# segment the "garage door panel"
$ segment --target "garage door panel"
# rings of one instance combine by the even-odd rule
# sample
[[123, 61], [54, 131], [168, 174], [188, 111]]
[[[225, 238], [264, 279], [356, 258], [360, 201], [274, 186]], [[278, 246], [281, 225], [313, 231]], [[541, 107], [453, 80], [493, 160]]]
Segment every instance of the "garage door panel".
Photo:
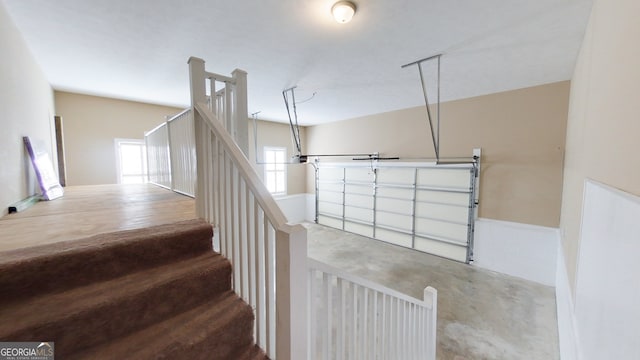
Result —
[[409, 215], [401, 215], [380, 211], [376, 211], [376, 224], [382, 225], [395, 228], [400, 230], [407, 231], [411, 231], [413, 221], [413, 217]]
[[320, 167], [318, 170], [318, 174], [320, 178], [321, 179], [326, 181], [335, 180], [343, 180], [344, 178], [344, 168], [335, 168], [327, 167], [329, 168]]
[[440, 191], [422, 190], [417, 190], [416, 195], [416, 201], [448, 204], [464, 206], [469, 206], [469, 194], [465, 193], [453, 192]]
[[325, 202], [342, 203], [343, 199], [343, 194], [338, 192], [328, 191], [320, 191], [318, 195], [319, 200]]
[[350, 194], [359, 194], [368, 196], [372, 196], [373, 194], [373, 184], [369, 185], [368, 185], [367, 185], [345, 184], [345, 193]]
[[372, 183], [374, 179], [374, 174], [370, 168], [345, 168], [345, 182], [368, 182]]
[[394, 231], [380, 228], [376, 228], [376, 239], [377, 239], [397, 245], [412, 248], [412, 236]]
[[431, 239], [426, 238], [416, 237], [415, 240], [415, 249], [432, 254], [439, 256], [448, 258], [462, 262], [466, 262], [467, 253], [467, 249], [466, 247], [454, 245]]
[[319, 202], [318, 205], [318, 209], [321, 215], [322, 214], [328, 214], [330, 215], [342, 217], [343, 213], [343, 205], [339, 204], [324, 202]]
[[331, 227], [338, 229], [342, 229], [342, 220], [322, 215], [318, 215], [318, 222], [319, 224]]
[[401, 199], [412, 200], [414, 196], [414, 190], [411, 188], [398, 188], [379, 186], [376, 190], [376, 196], [380, 197], [393, 198]]
[[376, 198], [376, 210], [411, 215], [413, 212], [413, 201], [406, 200], [402, 200], [386, 198]]
[[320, 192], [327, 191], [337, 192], [342, 193], [344, 188], [344, 184], [327, 181], [323, 181], [318, 184], [318, 187]]
[[412, 185], [415, 180], [415, 169], [411, 168], [379, 168], [378, 171], [377, 182], [380, 184], [395, 184]]
[[346, 221], [345, 222], [345, 231], [347, 231], [364, 236], [369, 237], [373, 237], [374, 233], [373, 230], [373, 226], [369, 225], [365, 225], [363, 224]]
[[417, 177], [417, 186], [423, 186], [438, 187], [455, 188], [468, 189], [470, 185], [470, 169], [465, 168], [461, 169], [428, 168], [430, 169], [419, 169]]
[[374, 213], [373, 210], [359, 208], [347, 206], [343, 209], [345, 210], [345, 218], [348, 219], [357, 220], [369, 223], [373, 223], [373, 217]]
[[345, 194], [345, 204], [351, 206], [367, 208], [372, 210], [374, 206], [374, 199], [372, 196], [352, 194]]
[[443, 238], [448, 240], [455, 241], [461, 244], [467, 244], [467, 226], [432, 220], [419, 218], [416, 218], [415, 226], [415, 232], [419, 234], [430, 235]]
[[417, 202], [416, 207], [415, 216], [419, 217], [435, 219], [466, 224], [468, 223], [469, 209], [465, 207], [451, 205], [424, 203]]

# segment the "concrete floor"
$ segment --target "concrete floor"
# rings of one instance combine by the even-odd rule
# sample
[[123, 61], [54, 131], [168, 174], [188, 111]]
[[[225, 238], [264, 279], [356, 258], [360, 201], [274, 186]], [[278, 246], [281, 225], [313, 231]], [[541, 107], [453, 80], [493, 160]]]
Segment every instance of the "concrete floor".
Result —
[[508, 359], [546, 360], [559, 359], [555, 295], [554, 288], [415, 251], [315, 224], [304, 224], [308, 231], [308, 256], [353, 273], [414, 297], [421, 298], [425, 287], [432, 286], [438, 290], [438, 307], [437, 358], [445, 360]]

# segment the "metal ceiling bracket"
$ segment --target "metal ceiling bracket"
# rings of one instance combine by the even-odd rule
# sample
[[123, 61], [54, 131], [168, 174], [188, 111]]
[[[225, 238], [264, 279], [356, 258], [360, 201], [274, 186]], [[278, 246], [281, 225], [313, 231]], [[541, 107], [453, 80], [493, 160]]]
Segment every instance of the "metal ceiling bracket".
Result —
[[[440, 156], [439, 148], [440, 142], [440, 75], [441, 71], [440, 66], [442, 53], [409, 63], [401, 66], [402, 69], [410, 66], [417, 65], [426, 108], [427, 117], [429, 124], [435, 153], [436, 161], [439, 162]], [[434, 121], [432, 117], [428, 96], [423, 74], [422, 65], [423, 63], [432, 60], [437, 60], [437, 101], [435, 125], [435, 131], [434, 128]]]
[[310, 98], [297, 102], [296, 103], [295, 92], [296, 86], [283, 90], [282, 93], [289, 120], [292, 137], [292, 142], [295, 149], [296, 153], [292, 158], [292, 163], [308, 163], [310, 158], [316, 158], [316, 162], [319, 157], [352, 157], [353, 161], [362, 160], [368, 160], [372, 161], [385, 160], [398, 160], [398, 157], [380, 157], [379, 153], [359, 154], [302, 154], [301, 140], [296, 105], [297, 104], [306, 102], [314, 98], [316, 94], [315, 91]]
[[[296, 86], [283, 90], [282, 94], [287, 111], [291, 130], [292, 134], [292, 138], [293, 144], [297, 153], [293, 156], [299, 158], [302, 156], [301, 152], [301, 140], [296, 107], [295, 94], [294, 89], [295, 91]], [[293, 118], [292, 115], [291, 110], [293, 110]]]

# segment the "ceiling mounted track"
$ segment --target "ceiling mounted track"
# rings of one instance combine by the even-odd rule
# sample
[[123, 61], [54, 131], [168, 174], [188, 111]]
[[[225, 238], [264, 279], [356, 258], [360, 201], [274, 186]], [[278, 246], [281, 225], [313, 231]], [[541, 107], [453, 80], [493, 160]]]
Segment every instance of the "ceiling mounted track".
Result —
[[[435, 156], [438, 164], [440, 161], [440, 136], [439, 138], [440, 130], [440, 78], [441, 70], [440, 66], [442, 53], [409, 63], [401, 66], [401, 68], [417, 65], [426, 108], [427, 117], [431, 133], [432, 141], [433, 141]], [[437, 88], [436, 105], [437, 103], [435, 122], [431, 113], [430, 105], [422, 67], [423, 63], [436, 60], [437, 62]]]

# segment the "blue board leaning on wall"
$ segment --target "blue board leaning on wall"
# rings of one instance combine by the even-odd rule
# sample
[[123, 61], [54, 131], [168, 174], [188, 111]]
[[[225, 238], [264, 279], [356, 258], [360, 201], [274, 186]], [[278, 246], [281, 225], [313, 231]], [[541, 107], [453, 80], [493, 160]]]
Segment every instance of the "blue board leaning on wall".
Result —
[[43, 200], [53, 200], [63, 196], [63, 189], [54, 170], [51, 159], [48, 153], [31, 141], [28, 136], [24, 136], [23, 140], [30, 157], [40, 188]]

